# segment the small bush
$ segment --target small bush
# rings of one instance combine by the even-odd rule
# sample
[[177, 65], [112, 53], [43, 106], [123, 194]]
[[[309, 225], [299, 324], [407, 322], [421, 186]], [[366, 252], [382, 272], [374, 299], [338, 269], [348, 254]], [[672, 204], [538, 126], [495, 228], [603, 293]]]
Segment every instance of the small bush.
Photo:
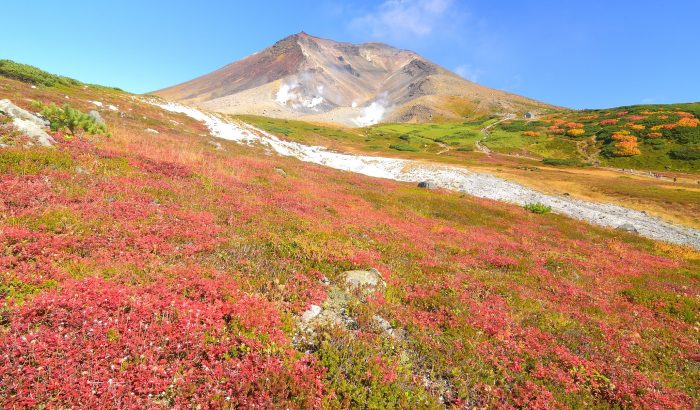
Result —
[[671, 150], [669, 154], [671, 158], [681, 160], [700, 160], [700, 146], [692, 146], [688, 147], [683, 147]]
[[543, 204], [541, 203], [529, 203], [524, 206], [524, 210], [525, 209], [530, 212], [537, 214], [546, 214], [550, 212], [551, 212], [551, 207]]
[[71, 107], [66, 103], [63, 107], [59, 107], [53, 103], [48, 106], [38, 102], [33, 103], [36, 108], [40, 109], [40, 114], [50, 122], [50, 127], [52, 131], [62, 131], [74, 135], [80, 130], [88, 134], [93, 134], [110, 135], [104, 123], [97, 122], [95, 118], [78, 110]]
[[51, 74], [40, 69], [29, 65], [20, 64], [10, 60], [0, 60], [0, 75], [9, 78], [28, 83], [52, 87], [58, 85], [79, 85], [82, 84], [78, 81], [67, 77]]
[[582, 166], [581, 162], [577, 160], [573, 159], [546, 158], [542, 159], [542, 163], [546, 165], [557, 166]]
[[413, 152], [417, 152], [420, 151], [416, 148], [412, 146], [404, 144], [391, 144], [388, 148], [393, 149], [399, 151]]

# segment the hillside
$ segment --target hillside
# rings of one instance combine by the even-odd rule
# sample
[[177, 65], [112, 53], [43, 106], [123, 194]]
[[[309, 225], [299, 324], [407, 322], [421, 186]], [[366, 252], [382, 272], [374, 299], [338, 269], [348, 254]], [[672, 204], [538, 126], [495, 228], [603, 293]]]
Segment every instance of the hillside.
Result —
[[314, 37], [302, 32], [283, 39], [266, 49], [208, 74], [176, 86], [154, 92], [158, 96], [218, 112], [236, 114], [254, 114], [272, 117], [336, 123], [354, 127], [374, 124], [380, 122], [404, 122], [453, 121], [483, 113], [523, 112], [534, 109], [547, 110], [550, 106], [530, 99], [485, 87], [466, 80], [410, 51], [397, 49], [381, 43], [350, 44]]
[[340, 171], [269, 153], [268, 148], [214, 138], [200, 121], [158, 108], [143, 98], [114, 89], [82, 84], [44, 84], [0, 77], [0, 95], [34, 114], [37, 104], [68, 104], [82, 113], [96, 110], [110, 134], [80, 131], [94, 122], [85, 120], [71, 133], [56, 119], [52, 148], [33, 145], [13, 128], [6, 112], [0, 119], [0, 249], [0, 402], [5, 407], [134, 407], [390, 408], [502, 407], [693, 408], [698, 406], [700, 254], [695, 250], [591, 225], [554, 214], [535, 214], [509, 204]]

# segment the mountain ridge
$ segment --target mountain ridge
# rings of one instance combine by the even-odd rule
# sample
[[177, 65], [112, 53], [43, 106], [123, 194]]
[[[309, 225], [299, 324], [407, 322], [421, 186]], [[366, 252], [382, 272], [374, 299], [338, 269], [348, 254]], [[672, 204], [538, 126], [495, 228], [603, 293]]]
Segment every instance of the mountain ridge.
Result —
[[404, 122], [457, 121], [474, 114], [514, 112], [521, 113], [531, 110], [546, 110], [552, 106], [528, 98], [483, 86], [467, 80], [410, 50], [396, 48], [381, 42], [370, 42], [359, 44], [340, 42], [313, 36], [302, 31], [279, 40], [271, 46], [212, 72], [177, 85], [154, 92], [158, 96], [215, 111], [233, 114], [254, 114], [274, 117], [338, 123], [350, 126], [362, 126], [382, 122]]

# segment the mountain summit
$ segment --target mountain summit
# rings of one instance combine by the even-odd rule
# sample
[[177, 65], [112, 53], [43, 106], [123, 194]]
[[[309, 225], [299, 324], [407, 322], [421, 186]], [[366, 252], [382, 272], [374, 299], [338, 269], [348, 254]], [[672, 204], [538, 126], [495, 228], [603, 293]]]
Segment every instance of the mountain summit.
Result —
[[363, 126], [383, 122], [423, 122], [443, 120], [459, 120], [474, 114], [489, 113], [520, 112], [548, 106], [527, 98], [475, 84], [425, 59], [412, 51], [398, 49], [382, 43], [354, 44], [323, 39], [302, 32], [284, 38], [268, 48], [199, 78], [154, 93], [159, 96], [214, 111], [236, 114], [255, 114], [273, 117], [333, 122], [353, 126]]

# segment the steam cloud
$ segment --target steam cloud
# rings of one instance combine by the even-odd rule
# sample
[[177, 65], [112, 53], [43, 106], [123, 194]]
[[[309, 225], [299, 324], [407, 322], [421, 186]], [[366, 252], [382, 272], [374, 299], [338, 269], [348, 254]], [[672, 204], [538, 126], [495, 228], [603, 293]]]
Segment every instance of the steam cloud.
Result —
[[275, 101], [280, 104], [290, 106], [294, 109], [305, 108], [317, 109], [316, 107], [324, 102], [323, 93], [325, 88], [321, 85], [315, 87], [316, 94], [308, 95], [308, 89], [312, 87], [305, 87], [304, 83], [305, 75], [300, 79], [294, 79], [282, 84], [275, 97]]
[[383, 93], [374, 101], [367, 106], [363, 108], [362, 115], [355, 119], [356, 123], [361, 126], [367, 126], [376, 124], [381, 121], [387, 109], [386, 93]]

